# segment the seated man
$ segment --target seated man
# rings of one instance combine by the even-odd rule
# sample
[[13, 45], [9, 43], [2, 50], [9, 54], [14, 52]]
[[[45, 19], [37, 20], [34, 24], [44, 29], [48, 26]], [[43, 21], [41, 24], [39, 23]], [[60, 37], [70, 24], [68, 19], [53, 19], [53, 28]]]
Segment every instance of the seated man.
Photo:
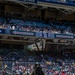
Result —
[[45, 75], [43, 72], [41, 67], [40, 64], [34, 64], [36, 65], [32, 68], [34, 69], [31, 75]]

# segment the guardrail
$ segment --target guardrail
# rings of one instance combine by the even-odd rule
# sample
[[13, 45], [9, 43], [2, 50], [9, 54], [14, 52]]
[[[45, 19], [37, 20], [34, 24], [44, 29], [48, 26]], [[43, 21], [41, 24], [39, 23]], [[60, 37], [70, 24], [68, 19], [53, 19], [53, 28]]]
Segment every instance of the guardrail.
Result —
[[62, 38], [71, 39], [75, 38], [75, 35], [73, 34], [67, 34], [57, 33], [45, 32], [39, 32], [41, 31], [37, 32], [25, 31], [14, 30], [4, 29], [0, 29], [0, 34], [7, 34], [14, 35], [27, 36], [33, 36], [37, 38], [53, 38], [51, 39], [56, 38]]

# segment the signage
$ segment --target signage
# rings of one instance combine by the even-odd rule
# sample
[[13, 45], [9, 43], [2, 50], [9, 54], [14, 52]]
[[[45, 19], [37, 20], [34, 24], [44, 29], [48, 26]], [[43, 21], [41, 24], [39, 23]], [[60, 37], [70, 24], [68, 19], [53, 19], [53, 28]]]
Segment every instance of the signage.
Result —
[[55, 38], [66, 38], [71, 39], [75, 37], [73, 35], [65, 34], [55, 34]]
[[37, 0], [19, 0], [17, 1], [29, 2], [33, 3], [37, 3]]
[[34, 36], [34, 32], [30, 32], [24, 31], [11, 31], [11, 34], [17, 35], [21, 35], [30, 36]]
[[5, 34], [5, 29], [0, 29], [0, 34]]
[[55, 35], [49, 32], [48, 33], [48, 38], [55, 38]]
[[46, 38], [48, 37], [48, 33], [44, 32], [43, 31], [43, 36], [41, 37]]
[[41, 38], [42, 38], [43, 35], [42, 32], [35, 32], [35, 36]]

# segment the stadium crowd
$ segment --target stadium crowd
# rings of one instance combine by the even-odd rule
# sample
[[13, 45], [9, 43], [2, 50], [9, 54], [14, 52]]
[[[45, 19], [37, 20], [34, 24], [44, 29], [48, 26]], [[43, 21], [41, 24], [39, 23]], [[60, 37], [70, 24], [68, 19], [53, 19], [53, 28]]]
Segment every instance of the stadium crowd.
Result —
[[[40, 64], [42, 68], [42, 70], [44, 74], [45, 75], [75, 75], [75, 55], [65, 54], [61, 56], [59, 53], [58, 56], [54, 55], [43, 54], [35, 55], [37, 54], [33, 55], [29, 55], [29, 54], [26, 56], [25, 57], [23, 53], [22, 56], [20, 53], [19, 57], [13, 56], [15, 57], [1, 57], [0, 60], [0, 75], [32, 75], [32, 73], [34, 70], [34, 65], [36, 64]], [[73, 32], [71, 25], [74, 27], [73, 25], [75, 25], [75, 22], [62, 21], [52, 20], [51, 20], [47, 23], [44, 22], [46, 21], [31, 21], [27, 20], [13, 19], [7, 18], [9, 19], [5, 19], [1, 17], [0, 18], [0, 29], [16, 30], [21, 31], [39, 32], [48, 32], [60, 34], [62, 33], [65, 34], [72, 34], [72, 36], [75, 32], [75, 29]], [[47, 1], [62, 3], [71, 4], [75, 5], [75, 1], [73, 0], [49, 0]], [[21, 1], [26, 1], [24, 0], [18, 0]]]
[[49, 22], [47, 25], [44, 21], [27, 21], [14, 19], [8, 20], [0, 18], [0, 28], [5, 28], [10, 30], [14, 30], [25, 31], [40, 32], [48, 32], [62, 34], [60, 33], [68, 34], [72, 34], [75, 32], [71, 29], [73, 28], [69, 25], [73, 25], [71, 26], [75, 25], [75, 22], [59, 21], [56, 20], [50, 21]]
[[[13, 71], [11, 72], [15, 72], [16, 75], [32, 75], [32, 73], [34, 69], [33, 66], [34, 68], [34, 64], [40, 64], [45, 75], [75, 75], [75, 58], [73, 58], [75, 57], [71, 58], [72, 54], [71, 56], [67, 55], [63, 55], [62, 57], [55, 56], [51, 56], [46, 54], [45, 55], [41, 54], [42, 55], [32, 56], [28, 55], [31, 60], [26, 61], [24, 57], [24, 60], [23, 58], [19, 58], [21, 59], [17, 61], [18, 60], [14, 61], [3, 61], [3, 67], [8, 68], [9, 68]], [[6, 69], [1, 73], [7, 72]], [[39, 58], [36, 60], [35, 62], [35, 58]], [[31, 56], [33, 58], [32, 60], [31, 58]], [[40, 59], [41, 57], [41, 61]], [[34, 58], [34, 62], [33, 60]], [[10, 73], [9, 71], [8, 73]]]
[[[71, 58], [72, 54], [71, 56], [67, 55], [66, 55], [61, 58], [58, 58], [61, 56], [57, 57], [56, 54], [54, 58], [54, 56], [50, 56], [46, 54], [47, 55], [40, 54], [42, 55], [33, 55], [35, 56], [30, 55], [21, 57], [19, 57], [19, 60], [16, 60], [16, 58], [8, 57], [3, 57], [2, 60], [3, 60], [2, 63], [2, 68], [6, 67], [5, 68], [2, 72], [1, 70], [0, 73], [2, 75], [14, 75], [12, 74], [7, 74], [6, 68], [10, 68], [13, 73], [14, 71], [16, 75], [32, 75], [33, 67], [36, 62], [38, 62], [40, 64], [45, 75], [75, 75], [75, 57]], [[70, 24], [73, 24], [71, 25], [75, 24], [75, 22], [73, 22], [69, 23], [69, 26], [67, 22], [59, 22], [55, 20], [51, 21], [50, 20], [48, 24], [47, 24], [43, 21], [44, 22], [40, 21], [42, 22], [38, 21], [27, 21], [14, 19], [10, 19], [6, 20], [7, 19], [0, 18], [0, 26], [1, 30], [3, 28], [10, 30], [14, 30], [25, 31], [40, 32], [44, 32], [59, 33], [72, 34], [74, 33], [71, 28]], [[58, 55], [60, 55], [59, 53]], [[8, 73], [10, 73], [9, 71]], [[10, 60], [12, 61], [9, 61]]]

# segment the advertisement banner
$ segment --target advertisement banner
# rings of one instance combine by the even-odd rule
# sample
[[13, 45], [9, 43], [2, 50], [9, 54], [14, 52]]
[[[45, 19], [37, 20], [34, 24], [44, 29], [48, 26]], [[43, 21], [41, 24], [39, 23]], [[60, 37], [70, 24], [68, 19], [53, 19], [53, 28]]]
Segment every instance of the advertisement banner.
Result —
[[48, 38], [48, 33], [44, 32], [42, 34], [44, 35], [41, 37], [45, 38]]
[[0, 29], [0, 34], [5, 34], [6, 32], [6, 30], [4, 29]]
[[33, 3], [37, 3], [37, 0], [19, 0], [17, 1], [28, 2]]
[[43, 36], [42, 32], [35, 32], [35, 36], [40, 38], [44, 37]]
[[48, 33], [48, 38], [55, 38], [55, 35], [49, 32]]
[[30, 36], [35, 36], [35, 33], [33, 32], [21, 31], [11, 31], [11, 34], [18, 35]]
[[71, 39], [75, 37], [73, 35], [65, 34], [55, 34], [55, 38], [64, 38]]

